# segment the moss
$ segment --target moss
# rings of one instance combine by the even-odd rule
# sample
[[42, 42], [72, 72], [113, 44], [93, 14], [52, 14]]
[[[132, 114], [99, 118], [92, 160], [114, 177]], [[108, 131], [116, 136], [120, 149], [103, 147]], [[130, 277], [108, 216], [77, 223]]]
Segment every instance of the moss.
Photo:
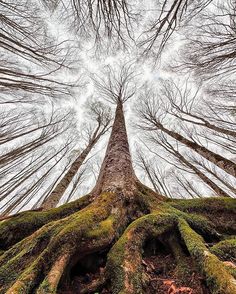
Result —
[[51, 287], [48, 281], [49, 280], [45, 280], [40, 284], [40, 288], [41, 289], [37, 290], [37, 294], [56, 294], [56, 289]]
[[75, 201], [61, 206], [57, 208], [54, 208], [48, 211], [31, 211], [23, 212], [19, 214], [8, 219], [4, 220], [0, 222], [0, 249], [6, 249], [24, 238], [32, 233], [39, 228], [48, 223], [55, 220], [61, 219], [76, 212], [77, 211], [85, 207], [91, 202], [90, 195], [87, 195]]
[[231, 274], [236, 280], [236, 268], [234, 268], [230, 266], [227, 266], [226, 264], [226, 268], [230, 275]]
[[184, 219], [179, 219], [179, 230], [191, 255], [194, 257], [203, 273], [205, 274], [207, 283], [212, 290], [212, 293], [216, 294], [229, 294], [236, 293], [236, 282], [230, 274], [228, 273], [223, 264], [216, 256], [210, 253], [205, 245], [202, 237], [192, 230]]
[[220, 234], [216, 231], [213, 223], [204, 216], [199, 214], [193, 213], [188, 213], [177, 209], [171, 205], [167, 202], [168, 203], [162, 203], [159, 207], [159, 212], [162, 213], [167, 213], [171, 215], [173, 215], [177, 218], [182, 218], [186, 220], [190, 226], [199, 232], [200, 232], [204, 235], [207, 235], [217, 239], [218, 238], [220, 237]]
[[50, 269], [50, 267], [60, 254], [68, 252], [72, 256], [80, 245], [88, 239], [86, 236], [89, 232], [96, 231], [100, 225], [105, 237], [111, 226], [113, 220], [110, 216], [113, 204], [117, 200], [113, 198], [113, 193], [105, 193], [93, 204], [67, 217], [49, 223], [43, 226], [34, 233], [13, 246], [0, 257], [0, 264], [2, 263], [0, 274], [0, 280], [5, 287], [9, 288], [12, 282], [17, 281], [16, 288], [22, 286], [27, 293], [27, 289], [32, 287], [32, 282], [30, 276], [36, 276], [35, 280], [37, 281], [38, 274], [38, 268], [42, 267], [45, 275]]
[[224, 211], [224, 212], [229, 211], [235, 213], [236, 213], [236, 199], [223, 197], [209, 197], [211, 198], [186, 199], [176, 200], [168, 202], [170, 205], [180, 210], [188, 212], [210, 212], [212, 213]]
[[86, 236], [90, 238], [93, 238], [98, 239], [102, 237], [103, 236], [107, 236], [112, 230], [113, 232], [113, 224], [115, 220], [114, 216], [112, 215], [105, 219], [107, 220], [102, 221], [98, 224], [95, 225], [95, 229], [94, 227], [86, 233]]
[[207, 276], [207, 281], [208, 285], [212, 288], [213, 292], [213, 293], [217, 293], [221, 294], [222, 293], [229, 294], [236, 293], [236, 282], [232, 276], [228, 273], [224, 266], [215, 255], [208, 253], [206, 255], [203, 267], [205, 272]]
[[224, 240], [218, 243], [212, 247], [211, 247], [210, 251], [216, 255], [220, 258], [224, 260], [231, 260], [232, 258], [236, 258], [236, 238], [232, 239]]
[[150, 237], [156, 237], [171, 229], [176, 222], [176, 217], [170, 214], [158, 213], [154, 213], [139, 218], [130, 224], [123, 234], [112, 248], [108, 256], [107, 272], [112, 281], [112, 293], [142, 293], [142, 270], [141, 266], [142, 252], [142, 248], [146, 239]]

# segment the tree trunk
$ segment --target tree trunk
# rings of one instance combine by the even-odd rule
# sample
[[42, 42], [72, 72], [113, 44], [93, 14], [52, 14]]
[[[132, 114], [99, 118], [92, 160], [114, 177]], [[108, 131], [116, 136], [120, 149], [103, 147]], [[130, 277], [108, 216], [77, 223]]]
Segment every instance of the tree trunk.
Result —
[[216, 184], [200, 170], [195, 166], [188, 161], [185, 157], [176, 150], [175, 151], [173, 147], [173, 151], [175, 155], [182, 163], [193, 171], [194, 171], [197, 176], [205, 183], [215, 192], [217, 196], [230, 197], [229, 195]]
[[115, 118], [111, 134], [106, 152], [104, 161], [103, 161], [96, 185], [92, 192], [93, 194], [97, 196], [104, 192], [110, 191], [112, 192], [121, 191], [125, 194], [133, 194], [136, 189], [136, 185], [135, 183], [137, 179], [133, 170], [131, 157], [129, 147], [128, 139], [126, 130], [125, 121], [122, 102], [118, 101], [117, 105]]
[[63, 195], [76, 174], [82, 165], [85, 159], [95, 144], [96, 142], [94, 141], [89, 144], [76, 159], [72, 164], [68, 171], [66, 173], [56, 186], [49, 196], [44, 200], [41, 206], [43, 210], [51, 209], [52, 208], [56, 207], [60, 200]]
[[191, 141], [183, 136], [173, 131], [169, 130], [162, 125], [158, 123], [157, 127], [165, 133], [188, 147], [196, 152], [222, 169], [229, 174], [234, 175], [232, 176], [236, 177], [236, 164], [228, 159], [227, 159], [222, 156], [211, 151], [203, 146], [200, 145], [195, 142]]
[[[167, 199], [141, 184], [136, 178], [132, 165], [121, 101], [118, 102], [112, 132], [96, 186], [90, 194], [75, 201], [47, 211], [27, 211], [0, 221], [0, 244], [2, 252], [0, 256], [0, 293], [8, 294], [31, 293], [44, 294], [61, 293], [110, 293], [117, 294], [166, 293], [172, 289], [191, 288], [197, 293], [201, 293], [202, 287], [201, 279], [205, 279], [212, 293], [236, 294], [236, 285], [233, 272], [222, 263], [222, 253], [227, 251], [230, 260], [236, 247], [231, 235], [236, 235], [236, 224], [233, 215], [236, 210], [235, 199], [218, 198], [198, 199], [182, 201], [178, 200], [167, 201]], [[231, 239], [218, 243], [226, 233]], [[173, 238], [178, 246], [168, 246]], [[152, 265], [154, 259], [158, 260], [159, 268]], [[211, 253], [211, 242], [219, 244], [213, 246]], [[220, 222], [213, 222], [217, 217]]]

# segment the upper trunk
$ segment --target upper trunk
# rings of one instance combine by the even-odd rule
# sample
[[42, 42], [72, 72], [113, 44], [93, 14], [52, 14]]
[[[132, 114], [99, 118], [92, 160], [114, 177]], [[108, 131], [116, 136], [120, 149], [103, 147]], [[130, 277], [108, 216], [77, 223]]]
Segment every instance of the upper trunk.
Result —
[[102, 192], [109, 191], [115, 191], [120, 190], [128, 194], [133, 194], [136, 188], [135, 181], [136, 183], [136, 177], [132, 165], [131, 155], [130, 155], [128, 139], [126, 130], [125, 121], [122, 102], [118, 101], [116, 110], [115, 119], [113, 125], [111, 135], [108, 144], [105, 156], [98, 178], [97, 183], [95, 187], [92, 192], [94, 195], [98, 195]]

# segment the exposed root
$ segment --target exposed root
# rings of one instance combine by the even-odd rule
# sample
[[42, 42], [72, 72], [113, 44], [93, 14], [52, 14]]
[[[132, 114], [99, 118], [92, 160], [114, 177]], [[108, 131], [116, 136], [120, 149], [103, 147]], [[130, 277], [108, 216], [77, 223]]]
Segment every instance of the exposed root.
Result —
[[[0, 283], [2, 287], [1, 293], [28, 293], [41, 282], [43, 277], [45, 278], [38, 290], [41, 293], [54, 293], [61, 275], [60, 270], [58, 273], [58, 268], [62, 263], [66, 266], [70, 258], [76, 255], [82, 254], [86, 254], [94, 250], [95, 251], [108, 246], [114, 238], [119, 225], [118, 219], [123, 216], [123, 210], [121, 206], [120, 210], [113, 211], [114, 203], [118, 204], [115, 195], [104, 194], [97, 202], [80, 211], [61, 220], [56, 221], [44, 226], [32, 235], [18, 243], [5, 253], [1, 258], [3, 262], [8, 260], [8, 262], [1, 270]], [[42, 245], [41, 240], [47, 235], [47, 241]], [[25, 256], [31, 256], [30, 261], [25, 260]], [[19, 270], [14, 271], [13, 266], [18, 266]], [[48, 287], [47, 291], [43, 292], [46, 286]], [[35, 259], [30, 266], [33, 257]], [[12, 269], [14, 273], [12, 276]]]
[[75, 201], [50, 210], [51, 211], [29, 211], [23, 212], [4, 220], [0, 221], [0, 249], [6, 249], [26, 237], [30, 235], [35, 231], [44, 225], [55, 220], [61, 219], [70, 215], [82, 209], [88, 205], [91, 201], [90, 194]]
[[80, 290], [80, 294], [84, 294], [96, 292], [101, 286], [105, 284], [106, 280], [106, 278], [103, 272], [101, 276], [100, 274], [100, 277], [92, 281], [87, 285], [85, 286], [81, 289]]
[[224, 265], [216, 256], [209, 252], [209, 251], [205, 245], [203, 238], [199, 235], [193, 230], [192, 230], [188, 224], [184, 219], [179, 219], [179, 230], [184, 241], [191, 255], [195, 259], [201, 270], [205, 275], [207, 283], [214, 293], [219, 293], [229, 294], [236, 293], [236, 281], [227, 271]]
[[224, 240], [211, 247], [210, 250], [213, 253], [223, 260], [228, 261], [226, 260], [236, 261], [236, 238], [231, 238], [233, 239]]
[[[8, 249], [0, 255], [0, 294], [35, 293], [39, 294], [66, 293], [89, 293], [98, 291], [102, 293], [125, 294], [137, 294], [146, 293], [147, 279], [153, 278], [153, 272], [150, 277], [144, 270], [148, 266], [143, 259], [143, 252], [148, 241], [158, 239], [168, 250], [175, 261], [167, 280], [174, 280], [173, 284], [178, 290], [192, 286], [201, 287], [200, 282], [187, 284], [180, 282], [190, 273], [189, 266], [193, 264], [190, 260], [195, 260], [204, 276], [209, 287], [213, 293], [228, 294], [236, 293], [235, 270], [231, 265], [222, 263], [225, 261], [233, 263], [236, 255], [235, 239], [230, 239], [219, 242], [224, 236], [217, 232], [217, 226], [210, 221], [208, 215], [213, 215], [215, 210], [219, 212], [224, 206], [231, 213], [235, 208], [235, 202], [220, 199], [216, 206], [209, 198], [204, 204], [204, 208], [200, 208], [199, 200], [194, 201], [179, 209], [179, 202], [167, 201], [161, 202], [154, 192], [150, 194], [148, 189], [142, 186], [142, 191], [137, 194], [136, 201], [126, 198], [120, 193], [103, 193], [90, 204], [88, 198], [84, 198], [80, 203], [76, 202], [47, 212], [37, 212], [23, 213], [15, 217], [0, 222], [0, 237], [4, 249]], [[90, 256], [96, 259], [96, 254], [107, 254], [108, 258], [103, 257], [103, 263], [96, 268], [96, 273], [82, 272], [73, 280], [73, 269], [82, 261]], [[164, 280], [155, 284], [160, 287], [160, 291], [169, 291], [164, 284]], [[89, 275], [89, 279], [83, 281], [81, 275]], [[27, 219], [23, 221], [23, 228], [19, 227], [24, 216]], [[210, 248], [204, 242], [216, 244]], [[20, 235], [27, 227], [29, 231]], [[73, 285], [79, 289], [73, 292]], [[14, 234], [18, 228], [20, 233]], [[208, 202], [209, 208], [205, 207]], [[69, 292], [63, 291], [68, 288]], [[216, 255], [223, 260], [219, 260]]]
[[130, 225], [121, 237], [115, 244], [108, 255], [107, 274], [112, 280], [112, 293], [124, 293], [128, 294], [135, 293], [142, 293], [142, 272], [141, 268], [142, 254], [142, 248], [146, 239], [151, 236], [156, 237], [172, 229], [176, 220], [174, 216], [167, 214], [152, 214], [139, 218]]
[[48, 294], [53, 293], [51, 294], [55, 293], [56, 290], [62, 275], [63, 275], [64, 271], [67, 266], [70, 259], [70, 255], [69, 253], [65, 253], [65, 254], [61, 256], [58, 258], [57, 259], [51, 268], [51, 269], [44, 280], [40, 285], [36, 293], [38, 294], [42, 294], [46, 293]]

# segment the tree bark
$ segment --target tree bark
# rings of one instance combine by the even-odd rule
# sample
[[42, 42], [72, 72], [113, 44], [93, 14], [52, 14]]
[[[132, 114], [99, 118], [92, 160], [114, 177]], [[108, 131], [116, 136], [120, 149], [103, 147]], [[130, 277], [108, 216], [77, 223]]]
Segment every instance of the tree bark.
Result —
[[96, 143], [96, 141], [93, 141], [88, 145], [76, 159], [72, 164], [69, 169], [63, 177], [59, 182], [51, 193], [43, 202], [41, 206], [43, 210], [46, 210], [57, 206], [61, 198], [64, 194], [69, 185], [78, 171], [79, 169], [82, 165], [85, 159], [89, 153]]
[[137, 180], [133, 169], [129, 146], [123, 110], [123, 105], [121, 101], [118, 101], [116, 111], [115, 117], [111, 134], [103, 163], [102, 164], [101, 168], [96, 185], [92, 192], [96, 197], [103, 192], [110, 191], [114, 192], [117, 191], [122, 191], [125, 195], [133, 194], [136, 189], [136, 185], [135, 183]]
[[179, 134], [164, 127], [162, 124], [158, 123], [159, 124], [156, 124], [157, 128], [159, 129], [171, 137], [175, 139], [188, 147], [199, 154], [219, 167], [229, 174], [230, 174], [235, 177], [236, 177], [236, 164], [228, 159], [212, 151], [211, 151], [203, 146], [200, 145], [195, 142], [191, 141], [183, 136]]

